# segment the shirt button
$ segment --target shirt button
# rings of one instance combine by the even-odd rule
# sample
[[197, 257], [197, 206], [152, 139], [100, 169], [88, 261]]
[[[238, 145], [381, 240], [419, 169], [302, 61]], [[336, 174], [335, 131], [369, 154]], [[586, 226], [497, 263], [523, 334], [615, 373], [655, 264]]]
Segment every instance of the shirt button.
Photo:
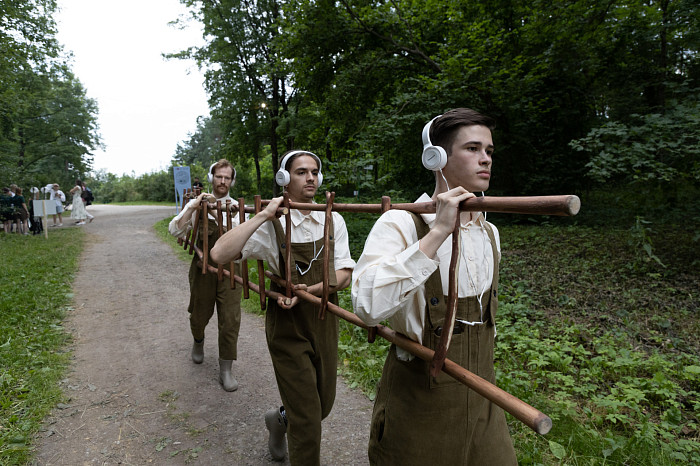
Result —
[[422, 273], [425, 277], [426, 276], [430, 273], [426, 270], [423, 270]]

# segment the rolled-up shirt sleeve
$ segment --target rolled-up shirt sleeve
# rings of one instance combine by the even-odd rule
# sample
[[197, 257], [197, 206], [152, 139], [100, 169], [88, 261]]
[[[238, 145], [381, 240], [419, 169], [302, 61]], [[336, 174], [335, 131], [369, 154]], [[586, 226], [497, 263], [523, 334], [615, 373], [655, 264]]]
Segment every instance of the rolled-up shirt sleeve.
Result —
[[352, 259], [349, 248], [349, 239], [346, 225], [343, 216], [337, 213], [334, 213], [333, 223], [334, 227], [335, 242], [334, 255], [334, 264], [335, 270], [348, 269], [354, 269], [356, 262]]
[[[196, 207], [199, 202], [196, 198], [189, 201], [186, 205], [170, 222], [168, 226], [168, 230], [171, 235], [180, 238], [184, 238], [189, 230], [194, 229], [194, 210], [187, 214], [187, 207], [193, 208]], [[239, 224], [239, 218], [237, 214], [232, 214], [232, 228]], [[189, 215], [191, 216], [181, 227], [177, 226], [181, 218], [185, 215]], [[227, 222], [227, 215], [223, 215], [222, 218], [224, 227], [228, 229]], [[231, 197], [224, 197], [224, 198], [216, 199], [224, 204]], [[233, 206], [238, 206], [238, 202], [234, 200], [230, 200]], [[207, 216], [212, 220], [216, 220], [216, 218], [210, 214]], [[245, 218], [248, 219], [248, 214], [245, 214]]]
[[180, 227], [179, 228], [178, 224], [181, 218], [182, 219], [185, 214], [192, 216], [192, 213], [187, 211], [187, 207], [194, 206], [198, 203], [197, 199], [191, 199], [188, 203], [170, 222], [168, 226], [168, 230], [171, 235], [180, 238], [184, 238], [187, 232], [193, 227], [191, 218]]

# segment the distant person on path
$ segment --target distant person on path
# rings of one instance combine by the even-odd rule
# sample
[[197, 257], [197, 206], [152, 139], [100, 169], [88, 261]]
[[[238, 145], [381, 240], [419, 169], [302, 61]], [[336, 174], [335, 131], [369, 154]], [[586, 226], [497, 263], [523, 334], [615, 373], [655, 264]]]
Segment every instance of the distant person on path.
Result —
[[[34, 209], [34, 202], [31, 202], [28, 204], [29, 208], [29, 212], [31, 219], [31, 225], [30, 229], [34, 235], [42, 233], [44, 228], [43, 221], [41, 217], [36, 215], [36, 211]], [[32, 201], [36, 200], [40, 200], [40, 195], [41, 189], [34, 187], [29, 190], [32, 194]]]
[[7, 187], [2, 187], [2, 193], [0, 196], [0, 221], [2, 221], [3, 227], [3, 231], [6, 233], [11, 233], [12, 229], [12, 223], [14, 216], [14, 205], [12, 201], [13, 196], [11, 194], [11, 190]]
[[[318, 465], [320, 461], [321, 422], [331, 412], [336, 392], [338, 329], [338, 318], [328, 312], [323, 320], [318, 319], [319, 307], [293, 296], [289, 303], [284, 299], [268, 300], [265, 325], [267, 341], [283, 406], [268, 411], [265, 416], [265, 422], [270, 434], [268, 446], [273, 459], [279, 461], [284, 460], [286, 447], [285, 435], [288, 435], [289, 459], [292, 465]], [[338, 303], [337, 292], [349, 285], [354, 262], [350, 255], [347, 230], [342, 216], [334, 212], [332, 218], [329, 264], [323, 262], [325, 212], [291, 210], [291, 214], [292, 281], [302, 289], [317, 296], [323, 295], [323, 268], [328, 267], [331, 287], [329, 302]], [[284, 276], [285, 240], [286, 222], [284, 218], [276, 219], [276, 213], [284, 198], [279, 197], [272, 200], [264, 210], [222, 237], [211, 251], [212, 259], [222, 262], [243, 259], [266, 260], [269, 268], [277, 276]], [[309, 151], [289, 151], [282, 159], [275, 181], [281, 186], [285, 186], [291, 202], [312, 203], [318, 187], [322, 183], [321, 160]], [[284, 292], [282, 288], [273, 283], [272, 290]]]
[[[64, 211], [63, 202], [67, 201], [64, 193], [60, 189], [60, 184], [54, 183], [51, 190], [50, 195], [50, 200], [54, 201], [56, 205], [56, 214], [52, 215], [53, 221], [52, 227], [59, 227], [63, 225], [62, 214]], [[57, 216], [58, 218], [58, 224], [57, 221]]]
[[84, 225], [89, 217], [90, 223], [93, 219], [93, 216], [89, 215], [85, 209], [85, 205], [82, 199], [81, 195], [83, 190], [82, 186], [82, 182], [80, 179], [76, 179], [76, 184], [70, 191], [73, 197], [72, 202], [71, 219], [77, 220], [76, 225]]
[[[92, 205], [92, 201], [94, 201], [94, 197], [91, 189], [83, 182], [82, 183], [82, 187], [83, 189], [81, 193], [81, 196], [83, 200], [86, 207]], [[90, 217], [89, 213], [87, 217]]]
[[[191, 353], [191, 357], [194, 363], [201, 364], [204, 358], [204, 348], [205, 329], [213, 314], [216, 305], [218, 324], [219, 381], [226, 391], [235, 391], [238, 387], [238, 383], [232, 374], [232, 362], [237, 359], [237, 346], [241, 317], [240, 303], [242, 287], [231, 288], [229, 280], [219, 281], [216, 273], [208, 272], [203, 276], [198, 256], [194, 255], [189, 271], [190, 299], [188, 310], [190, 314], [190, 326], [194, 341]], [[225, 159], [221, 159], [210, 167], [209, 176], [213, 197], [225, 206], [228, 199], [232, 205], [237, 206], [237, 202], [230, 197], [229, 192], [235, 181], [236, 172], [231, 163]], [[189, 230], [193, 230], [195, 216], [199, 215], [196, 209], [204, 197], [211, 198], [212, 194], [202, 193], [197, 197], [190, 201], [169, 224], [169, 231], [173, 236], [184, 238]], [[219, 227], [214, 213], [208, 215], [208, 245], [211, 250], [219, 237]], [[227, 225], [227, 215], [223, 214], [224, 232], [239, 224], [239, 215], [235, 212], [232, 216], [232, 226]], [[202, 237], [203, 227], [199, 223], [198, 246], [203, 247]], [[234, 272], [240, 275], [240, 265], [234, 264]], [[230, 271], [230, 261], [223, 264], [225, 269]], [[215, 262], [210, 261], [210, 265], [217, 267]]]
[[199, 189], [201, 193], [204, 187], [199, 178], [198, 177], [194, 177], [194, 180], [192, 184], [192, 189], [194, 190]]
[[15, 196], [11, 199], [14, 206], [14, 220], [16, 224], [16, 233], [25, 235], [29, 235], [29, 227], [28, 223], [29, 213], [25, 199], [23, 195], [23, 190], [19, 187], [15, 187]]
[[[387, 319], [394, 330], [434, 350], [438, 344], [445, 318], [452, 244], [451, 237], [459, 215], [460, 258], [458, 271], [458, 307], [448, 358], [491, 383], [495, 383], [494, 345], [500, 248], [498, 230], [479, 212], [459, 212], [459, 203], [489, 188], [494, 148], [492, 138], [493, 120], [470, 109], [458, 108], [437, 117], [426, 124], [423, 131], [423, 164], [435, 173], [435, 189], [431, 198], [425, 193], [416, 202], [436, 201], [437, 214], [414, 214], [406, 211], [390, 210], [381, 216], [371, 230], [353, 276], [352, 296], [355, 313], [368, 325], [374, 326]], [[368, 452], [371, 465], [516, 465], [517, 461], [503, 410], [442, 372], [435, 379], [429, 375], [430, 364], [392, 345], [385, 363], [373, 411]]]

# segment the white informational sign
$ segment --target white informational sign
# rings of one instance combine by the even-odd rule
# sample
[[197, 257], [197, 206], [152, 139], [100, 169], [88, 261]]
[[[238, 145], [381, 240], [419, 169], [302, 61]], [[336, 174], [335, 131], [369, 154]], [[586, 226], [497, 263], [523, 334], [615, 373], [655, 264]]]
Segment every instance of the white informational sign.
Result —
[[32, 200], [33, 205], [34, 217], [44, 217], [44, 206], [46, 209], [46, 215], [55, 215], [57, 206], [55, 200]]
[[182, 207], [183, 203], [183, 198], [184, 190], [192, 187], [191, 183], [190, 174], [190, 169], [189, 165], [184, 167], [173, 167], [174, 177], [175, 192], [176, 198], [176, 204], [179, 212]]

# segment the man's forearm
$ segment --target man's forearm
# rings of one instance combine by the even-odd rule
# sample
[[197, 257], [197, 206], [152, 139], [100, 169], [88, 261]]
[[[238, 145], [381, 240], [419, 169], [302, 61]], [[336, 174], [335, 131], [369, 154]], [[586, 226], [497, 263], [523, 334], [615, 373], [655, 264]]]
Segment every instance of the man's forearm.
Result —
[[[347, 288], [350, 284], [352, 273], [352, 269], [346, 268], [345, 269], [335, 270], [337, 283], [336, 286], [329, 286], [329, 292], [332, 293]], [[321, 296], [323, 292], [323, 282], [319, 282], [315, 284], [308, 286], [305, 291], [316, 296]]]
[[231, 229], [218, 239], [211, 251], [210, 255], [212, 260], [217, 263], [221, 264], [240, 259], [242, 255], [242, 250], [244, 246], [253, 233], [267, 221], [266, 215], [258, 214], [251, 219]]

